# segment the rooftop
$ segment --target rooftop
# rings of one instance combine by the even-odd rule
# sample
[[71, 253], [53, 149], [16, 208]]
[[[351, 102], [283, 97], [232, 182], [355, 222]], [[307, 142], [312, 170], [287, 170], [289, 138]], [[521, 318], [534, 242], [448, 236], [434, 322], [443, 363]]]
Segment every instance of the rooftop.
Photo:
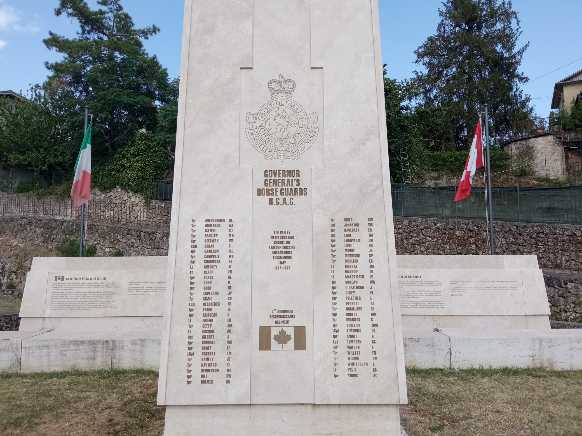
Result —
[[552, 102], [552, 109], [560, 109], [561, 97], [563, 89], [566, 84], [582, 83], [582, 68], [574, 73], [566, 77], [560, 81], [555, 84], [553, 97]]
[[11, 90], [3, 90], [5, 91], [0, 91], [0, 97], [7, 97], [15, 99], [23, 99], [25, 98], [21, 95]]

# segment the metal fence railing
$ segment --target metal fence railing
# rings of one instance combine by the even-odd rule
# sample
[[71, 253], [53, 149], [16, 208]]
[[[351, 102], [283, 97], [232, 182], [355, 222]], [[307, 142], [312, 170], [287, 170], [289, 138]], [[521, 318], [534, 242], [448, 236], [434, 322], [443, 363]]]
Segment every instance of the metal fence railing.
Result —
[[[515, 222], [534, 223], [545, 223], [582, 224], [582, 186], [574, 186], [559, 188], [493, 188], [494, 215], [496, 220]], [[469, 199], [459, 203], [453, 203], [456, 187], [419, 187], [407, 185], [393, 185], [393, 208], [395, 216], [412, 217], [427, 217], [448, 218], [485, 219], [485, 201], [483, 189], [473, 188], [473, 194]]]
[[[90, 222], [102, 224], [140, 226], [144, 224], [161, 225], [169, 225], [171, 212], [171, 202], [157, 201], [128, 201], [124, 199], [115, 200], [105, 197], [96, 197], [89, 203], [89, 212]], [[48, 218], [67, 220], [78, 220], [78, 210], [73, 209], [69, 198], [49, 197], [40, 197], [31, 193], [22, 193], [24, 194], [0, 192], [0, 217], [25, 217]]]
[[[582, 225], [582, 185], [562, 188], [493, 188], [494, 215], [496, 220], [529, 223], [556, 223]], [[485, 210], [483, 189], [476, 188], [469, 199], [460, 203], [453, 203], [456, 187], [425, 187], [406, 185], [393, 185], [392, 190], [394, 215], [404, 217], [431, 217], [449, 219], [485, 219]], [[145, 224], [166, 225], [170, 223], [172, 191], [170, 185], [164, 185], [163, 189], [157, 189], [153, 200], [146, 201], [135, 195], [118, 198], [114, 195], [97, 195], [90, 203], [89, 215], [91, 223], [140, 225]], [[0, 192], [0, 216], [9, 217], [43, 217], [70, 220], [78, 218], [76, 211], [71, 209], [69, 198], [41, 197], [32, 193], [12, 193]]]

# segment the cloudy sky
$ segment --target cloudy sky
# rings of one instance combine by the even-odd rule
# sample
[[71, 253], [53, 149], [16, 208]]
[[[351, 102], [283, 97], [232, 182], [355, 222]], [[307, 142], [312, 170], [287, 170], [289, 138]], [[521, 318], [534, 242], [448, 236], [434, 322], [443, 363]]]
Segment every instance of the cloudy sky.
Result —
[[[514, 7], [520, 14], [524, 33], [523, 40], [531, 43], [522, 68], [532, 81], [524, 88], [532, 97], [538, 116], [548, 116], [554, 83], [571, 73], [582, 68], [582, 0], [513, 0]], [[46, 77], [45, 62], [56, 58], [55, 54], [48, 51], [41, 41], [50, 31], [70, 35], [75, 32], [74, 23], [63, 17], [55, 17], [53, 12], [59, 0], [0, 0], [0, 90], [26, 91], [30, 84], [42, 82]], [[408, 78], [416, 68], [414, 50], [437, 28], [439, 0], [380, 0], [384, 63], [389, 65], [390, 75], [399, 79]], [[124, 4], [139, 25], [157, 24], [161, 29], [161, 34], [147, 43], [147, 48], [158, 57], [173, 77], [179, 75], [180, 36], [181, 32], [183, 0], [124, 0]]]

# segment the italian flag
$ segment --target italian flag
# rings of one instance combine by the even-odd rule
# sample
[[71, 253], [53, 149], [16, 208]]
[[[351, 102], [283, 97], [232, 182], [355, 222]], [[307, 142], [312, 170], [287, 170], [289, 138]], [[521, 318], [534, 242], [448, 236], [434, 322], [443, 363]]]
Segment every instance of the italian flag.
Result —
[[71, 196], [74, 208], [78, 208], [89, 203], [91, 196], [91, 143], [92, 129], [90, 125], [86, 130], [84, 136], [76, 163], [74, 179], [71, 192]]

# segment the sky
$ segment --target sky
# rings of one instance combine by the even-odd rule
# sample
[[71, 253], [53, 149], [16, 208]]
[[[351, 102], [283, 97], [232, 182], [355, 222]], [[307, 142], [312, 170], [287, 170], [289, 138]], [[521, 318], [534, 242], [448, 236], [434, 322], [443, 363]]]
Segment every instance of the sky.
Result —
[[[582, 27], [579, 20], [582, 15], [582, 0], [513, 0], [514, 9], [519, 13], [523, 32], [522, 40], [531, 44], [525, 55], [522, 70], [531, 80], [523, 89], [531, 95], [537, 116], [548, 117], [554, 83], [582, 68]], [[63, 35], [73, 35], [76, 30], [74, 22], [64, 17], [54, 17], [54, 9], [58, 4], [58, 0], [0, 0], [0, 90], [26, 91], [31, 84], [42, 83], [48, 74], [44, 62], [58, 59], [57, 55], [48, 51], [42, 41], [48, 34], [49, 30]], [[429, 35], [433, 34], [439, 21], [438, 12], [441, 0], [380, 0], [383, 55], [383, 62], [389, 65], [389, 76], [399, 79], [410, 78], [417, 67], [414, 51]], [[139, 26], [155, 24], [161, 29], [161, 33], [145, 44], [149, 52], [156, 55], [174, 78], [179, 74], [183, 0], [124, 0], [123, 4]], [[93, 5], [96, 0], [88, 0]]]

